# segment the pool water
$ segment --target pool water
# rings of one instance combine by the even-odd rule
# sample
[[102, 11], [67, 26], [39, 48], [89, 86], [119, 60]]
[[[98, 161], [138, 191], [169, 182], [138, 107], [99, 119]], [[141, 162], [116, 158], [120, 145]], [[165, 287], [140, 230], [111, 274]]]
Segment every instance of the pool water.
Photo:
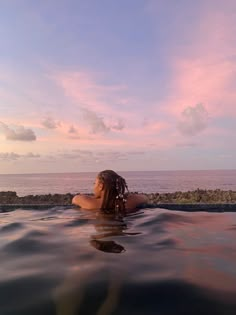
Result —
[[19, 208], [0, 213], [0, 315], [54, 314], [61, 315], [89, 315], [158, 314], [162, 315], [176, 314], [180, 315], [187, 314], [236, 314], [236, 213], [183, 212], [160, 209], [142, 209], [123, 218], [116, 218], [99, 213], [71, 208], [56, 207], [44, 209], [29, 209]]

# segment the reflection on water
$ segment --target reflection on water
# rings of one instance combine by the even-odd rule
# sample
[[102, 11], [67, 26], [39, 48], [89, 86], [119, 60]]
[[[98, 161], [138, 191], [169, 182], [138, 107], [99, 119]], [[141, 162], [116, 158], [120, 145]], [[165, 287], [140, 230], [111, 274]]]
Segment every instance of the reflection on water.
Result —
[[57, 208], [38, 210], [17, 209], [8, 212], [0, 213], [0, 257], [1, 261], [0, 294], [0, 315], [54, 314], [58, 315], [97, 314], [101, 315], [110, 314], [116, 315], [123, 314], [199, 314], [236, 314], [236, 241], [236, 213], [177, 212], [160, 209], [146, 209], [122, 218], [82, 210]]
[[90, 243], [93, 247], [97, 249], [105, 252], [116, 253], [121, 253], [125, 251], [125, 248], [121, 245], [113, 241], [105, 241], [93, 239], [90, 242]]

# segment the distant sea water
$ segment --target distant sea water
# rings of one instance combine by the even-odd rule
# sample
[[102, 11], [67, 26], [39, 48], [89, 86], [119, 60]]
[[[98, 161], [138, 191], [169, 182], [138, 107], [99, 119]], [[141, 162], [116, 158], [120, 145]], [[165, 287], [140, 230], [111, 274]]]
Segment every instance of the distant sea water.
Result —
[[[161, 193], [194, 190], [198, 188], [203, 189], [212, 189], [232, 190], [236, 191], [236, 170], [206, 170], [202, 171], [147, 171], [117, 172], [126, 179], [130, 191], [149, 193]], [[68, 173], [32, 174], [22, 174], [6, 175], [0, 174], [0, 191], [16, 191], [19, 197], [32, 194], [43, 194], [56, 193], [60, 194], [67, 193], [91, 193], [92, 191], [94, 180], [97, 174], [94, 172], [83, 172], [79, 173]]]

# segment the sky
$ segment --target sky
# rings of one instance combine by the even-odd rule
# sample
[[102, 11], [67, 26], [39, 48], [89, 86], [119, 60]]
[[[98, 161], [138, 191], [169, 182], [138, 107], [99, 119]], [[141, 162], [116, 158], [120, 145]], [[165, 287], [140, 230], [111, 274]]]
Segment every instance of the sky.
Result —
[[113, 169], [118, 171], [236, 169], [236, 0], [201, 0], [197, 1], [181, 0], [44, 0], [40, 1], [26, 0], [0, 0], [0, 174], [100, 171], [104, 169]]

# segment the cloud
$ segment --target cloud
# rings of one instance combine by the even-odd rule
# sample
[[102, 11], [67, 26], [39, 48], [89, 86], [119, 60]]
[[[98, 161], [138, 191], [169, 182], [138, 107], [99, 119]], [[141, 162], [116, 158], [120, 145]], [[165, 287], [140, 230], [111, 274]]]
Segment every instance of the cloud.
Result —
[[120, 118], [116, 119], [117, 120], [111, 119], [106, 119], [105, 121], [104, 117], [100, 116], [96, 113], [94, 111], [84, 108], [80, 110], [83, 112], [83, 117], [88, 124], [93, 134], [103, 133], [103, 134], [108, 132], [112, 130], [123, 130], [125, 126], [125, 125], [124, 121]]
[[126, 151], [122, 152], [118, 151], [95, 151], [83, 150], [77, 149], [79, 150], [74, 150], [71, 152], [64, 152], [57, 155], [58, 156], [63, 159], [78, 160], [88, 163], [101, 162], [101, 163], [105, 162], [106, 163], [112, 161], [125, 160], [129, 158], [130, 156], [133, 160], [134, 156], [136, 158], [145, 154], [145, 152], [143, 151]]
[[194, 107], [186, 107], [182, 113], [180, 121], [178, 123], [177, 127], [182, 134], [185, 135], [189, 136], [193, 136], [206, 129], [208, 121], [208, 113], [202, 104], [198, 104]]
[[5, 135], [6, 139], [6, 140], [21, 141], [34, 141], [36, 140], [36, 136], [32, 130], [31, 129], [27, 129], [23, 126], [16, 126], [15, 129], [11, 129], [11, 128], [2, 122], [0, 122], [0, 131]]
[[84, 118], [89, 125], [91, 129], [91, 132], [95, 134], [100, 133], [107, 133], [109, 130], [110, 132], [110, 127], [107, 126], [104, 122], [103, 118], [98, 116], [96, 113], [90, 110], [83, 108], [82, 110]]
[[[94, 124], [99, 126], [99, 132], [106, 132], [111, 129], [116, 130], [122, 130], [124, 127], [124, 121], [121, 117], [133, 117], [133, 115], [127, 107], [127, 104], [123, 102], [133, 101], [126, 95], [128, 91], [125, 86], [117, 85], [108, 85], [100, 84], [94, 74], [87, 72], [72, 72], [69, 71], [65, 72], [58, 72], [51, 76], [51, 77], [63, 91], [65, 95], [70, 99], [68, 100], [77, 106], [75, 107], [81, 109], [83, 112], [88, 111], [85, 115], [88, 120]], [[117, 117], [114, 123], [109, 123], [109, 117]], [[119, 103], [119, 118], [117, 115], [117, 107]], [[97, 131], [92, 128], [96, 134]]]
[[136, 155], [142, 155], [146, 153], [143, 151], [131, 151], [127, 153], [132, 156], [133, 154], [133, 156]]
[[74, 153], [79, 154], [85, 156], [91, 156], [93, 154], [92, 151], [88, 150], [75, 149], [71, 151], [76, 152]]
[[123, 120], [122, 119], [118, 119], [118, 121], [111, 126], [112, 129], [119, 130], [123, 130], [125, 126], [125, 124]]
[[96, 152], [95, 154], [95, 158], [97, 162], [99, 161], [103, 162], [104, 161], [114, 161], [127, 159], [127, 152], [112, 151], [109, 151], [105, 152]]
[[94, 158], [94, 154], [93, 152], [88, 150], [75, 149], [70, 152], [63, 152], [58, 154], [58, 156], [62, 158], [69, 159], [87, 160], [92, 159]]
[[[114, 109], [110, 105], [112, 100], [112, 104], [118, 103], [121, 98], [120, 93], [127, 89], [124, 86], [108, 85], [99, 84], [93, 73], [88, 72], [84, 72], [68, 71], [66, 72], [60, 72], [54, 73], [51, 77], [63, 90], [66, 96], [67, 96], [74, 102], [80, 106], [88, 108], [90, 110], [95, 110], [100, 112], [109, 113], [114, 113]], [[117, 98], [117, 93], [119, 93], [119, 95]]]
[[72, 125], [71, 125], [68, 131], [68, 133], [73, 134], [77, 134], [77, 129]]
[[218, 1], [214, 8], [207, 0], [201, 15], [200, 14], [198, 19], [194, 20], [192, 25], [186, 32], [186, 43], [181, 46], [172, 47], [169, 59], [170, 63], [171, 74], [169, 90], [170, 90], [169, 96], [163, 101], [162, 106], [163, 111], [177, 118], [184, 109], [185, 104], [196, 104], [203, 103], [212, 117], [236, 117], [236, 97], [235, 90], [236, 72], [235, 51], [236, 47], [234, 38], [236, 30], [235, 15], [236, 3], [229, 0], [226, 4]]
[[29, 158], [38, 158], [41, 156], [39, 154], [35, 154], [31, 152], [27, 153], [26, 155], [22, 155], [22, 157]]
[[16, 153], [12, 152], [8, 153], [10, 152], [5, 152], [7, 153], [0, 153], [0, 159], [6, 161], [13, 161], [18, 159], [19, 157], [20, 159], [20, 155]]
[[81, 159], [81, 155], [80, 154], [70, 153], [64, 153], [57, 155], [64, 159]]
[[193, 142], [180, 142], [176, 144], [176, 147], [196, 147], [200, 144]]
[[59, 125], [60, 127], [60, 122], [57, 121], [52, 118], [52, 117], [49, 116], [45, 118], [42, 122], [42, 124], [45, 128], [50, 129], [56, 129]]
[[13, 161], [23, 158], [23, 159], [26, 158], [39, 158], [40, 156], [39, 154], [35, 154], [31, 152], [30, 152], [26, 154], [20, 154], [13, 152], [3, 152], [1, 153], [0, 151], [0, 160], [7, 161]]

